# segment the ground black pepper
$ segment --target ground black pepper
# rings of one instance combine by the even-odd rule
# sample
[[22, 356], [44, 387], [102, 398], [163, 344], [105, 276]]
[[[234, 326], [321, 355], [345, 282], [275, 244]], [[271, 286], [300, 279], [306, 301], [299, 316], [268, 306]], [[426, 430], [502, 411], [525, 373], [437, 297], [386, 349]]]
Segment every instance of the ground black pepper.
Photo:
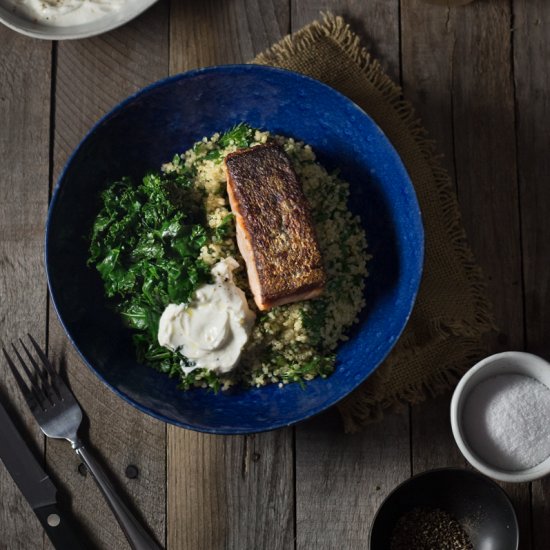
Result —
[[397, 522], [392, 534], [390, 550], [473, 550], [473, 546], [468, 536], [456, 519], [446, 512], [439, 509], [415, 508], [402, 516]]

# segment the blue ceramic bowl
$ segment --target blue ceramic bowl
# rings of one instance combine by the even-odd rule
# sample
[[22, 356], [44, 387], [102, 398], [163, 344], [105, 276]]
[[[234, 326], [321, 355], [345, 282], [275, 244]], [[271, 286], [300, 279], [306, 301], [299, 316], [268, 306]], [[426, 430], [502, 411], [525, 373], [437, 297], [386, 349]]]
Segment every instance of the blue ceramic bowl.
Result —
[[[122, 102], [93, 127], [67, 162], [51, 201], [46, 233], [46, 265], [50, 291], [57, 313], [72, 343], [95, 374], [116, 393], [141, 410], [161, 420], [194, 430], [225, 434], [258, 432], [290, 425], [325, 410], [351, 392], [375, 370], [395, 344], [411, 312], [421, 277], [423, 254], [423, 230], [416, 196], [406, 171], [395, 150], [372, 119], [347, 98], [315, 80], [288, 71], [253, 65], [234, 65], [192, 71], [155, 83]], [[177, 382], [136, 361], [129, 331], [122, 326], [116, 314], [109, 309], [98, 273], [86, 266], [88, 244], [87, 237], [100, 206], [100, 192], [112, 181], [128, 174], [138, 181], [147, 170], [156, 169], [176, 153], [185, 151], [198, 139], [229, 128], [240, 122], [308, 142], [328, 169], [340, 168], [343, 177], [351, 183], [351, 209], [362, 217], [372, 257], [366, 289], [367, 306], [349, 340], [338, 348], [336, 372], [329, 378], [310, 381], [303, 390], [297, 383], [280, 388], [275, 384], [257, 389], [238, 389], [218, 394], [200, 389], [184, 392], [177, 389]]]

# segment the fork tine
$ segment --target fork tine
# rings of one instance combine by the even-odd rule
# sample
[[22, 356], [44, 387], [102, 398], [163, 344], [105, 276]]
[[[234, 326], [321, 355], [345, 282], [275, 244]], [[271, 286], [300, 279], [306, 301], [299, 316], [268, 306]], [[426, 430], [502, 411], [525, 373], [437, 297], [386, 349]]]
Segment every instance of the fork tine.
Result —
[[33, 366], [35, 371], [33, 375], [20, 353], [12, 342], [12, 347], [24, 371], [27, 376], [32, 388], [36, 395], [40, 396], [40, 400], [44, 405], [47, 399], [53, 406], [53, 402], [50, 397], [46, 391], [43, 383], [41, 388], [39, 381], [37, 379], [37, 374], [44, 383], [43, 376], [39, 369], [37, 364], [34, 362]]
[[52, 379], [55, 380], [59, 378], [59, 376], [51, 364], [45, 353], [32, 336], [31, 334], [27, 333], [27, 335], [32, 344], [34, 348]]
[[6, 360], [14, 378], [28, 405], [32, 409], [38, 407], [42, 408], [41, 400], [39, 399], [34, 390], [29, 389], [29, 387], [25, 382], [11, 358], [5, 349], [6, 348], [2, 348]]
[[[40, 368], [36, 361], [26, 346], [22, 339], [19, 339], [21, 345], [25, 351], [28, 357], [34, 368], [40, 375], [45, 385], [47, 386], [50, 384], [48, 380], [46, 372]], [[49, 373], [51, 378], [51, 385], [53, 388], [59, 399], [62, 399], [58, 388], [55, 382], [57, 375], [49, 363], [44, 361], [43, 353], [39, 353], [41, 359], [46, 369], [47, 373]], [[37, 351], [37, 354], [41, 350], [33, 339], [28, 335], [31, 339], [33, 345]]]
[[24, 361], [19, 352], [13, 343], [11, 344], [13, 349], [13, 350], [18, 358], [23, 370], [26, 374], [27, 378], [31, 385], [31, 387], [36, 386], [35, 381], [36, 377], [36, 373], [33, 374]]
[[[39, 366], [35, 359], [32, 357], [21, 339], [18, 340], [25, 351], [34, 369], [35, 374], [37, 374], [44, 383], [48, 383], [47, 375]], [[23, 361], [22, 357], [19, 361]], [[14, 345], [14, 349], [16, 349], [15, 347]]]

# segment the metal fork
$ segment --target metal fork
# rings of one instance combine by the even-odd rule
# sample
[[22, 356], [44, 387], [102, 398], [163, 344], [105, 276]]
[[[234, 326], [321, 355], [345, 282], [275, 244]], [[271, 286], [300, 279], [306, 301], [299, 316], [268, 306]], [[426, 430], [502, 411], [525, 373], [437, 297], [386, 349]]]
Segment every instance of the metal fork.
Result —
[[40, 361], [35, 359], [23, 341], [18, 340], [28, 359], [27, 363], [16, 347], [12, 344], [13, 350], [29, 383], [27, 384], [11, 357], [3, 347], [2, 349], [11, 371], [32, 413], [44, 434], [49, 437], [68, 440], [77, 454], [78, 454], [97, 483], [133, 550], [156, 550], [161, 548], [147, 532], [117, 494], [103, 469], [83, 444], [77, 433], [82, 420], [82, 411], [72, 392], [54, 369], [43, 351], [30, 334], [27, 335]]

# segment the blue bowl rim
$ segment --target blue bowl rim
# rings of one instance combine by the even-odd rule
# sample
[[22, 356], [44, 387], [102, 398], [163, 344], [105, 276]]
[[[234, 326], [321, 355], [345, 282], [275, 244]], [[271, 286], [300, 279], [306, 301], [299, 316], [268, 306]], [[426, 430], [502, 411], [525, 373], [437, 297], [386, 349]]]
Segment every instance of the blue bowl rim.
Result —
[[466, 475], [476, 479], [478, 482], [487, 484], [497, 490], [511, 511], [514, 522], [513, 526], [516, 540], [516, 549], [519, 545], [519, 525], [515, 508], [509, 495], [496, 481], [476, 471], [463, 468], [451, 467], [442, 467], [440, 468], [430, 469], [416, 474], [412, 476], [400, 483], [387, 495], [379, 506], [372, 520], [371, 526], [369, 530], [369, 546], [372, 542], [372, 536], [376, 522], [382, 510], [388, 503], [393, 498], [408, 485], [413, 481], [436, 474], [445, 473], [462, 475]]
[[372, 125], [387, 142], [392, 153], [409, 185], [409, 191], [415, 207], [415, 213], [418, 217], [420, 232], [418, 236], [420, 241], [419, 260], [419, 268], [415, 287], [412, 294], [408, 310], [402, 321], [402, 325], [392, 344], [377, 364], [358, 382], [354, 389], [360, 386], [380, 365], [387, 357], [399, 339], [409, 319], [416, 301], [422, 277], [425, 252], [425, 238], [421, 212], [414, 185], [402, 160], [392, 143], [371, 116], [348, 97], [323, 82], [297, 72], [270, 66], [254, 64], [226, 64], [194, 69], [158, 80], [138, 90], [124, 99], [99, 119], [88, 131], [68, 158], [58, 178], [49, 204], [45, 232], [44, 259], [49, 293], [57, 316], [68, 339], [84, 363], [105, 386], [129, 404], [144, 413], [162, 422], [199, 432], [224, 435], [241, 435], [265, 432], [291, 426], [304, 421], [332, 407], [346, 397], [349, 393], [339, 396], [329, 403], [312, 409], [309, 413], [301, 418], [288, 421], [275, 421], [265, 428], [254, 430], [225, 427], [221, 428], [198, 426], [170, 418], [134, 401], [131, 397], [108, 382], [93, 366], [83, 354], [73, 338], [57, 307], [56, 295], [52, 288], [49, 266], [49, 237], [52, 214], [56, 205], [61, 185], [72, 162], [98, 127], [121, 111], [135, 100], [153, 90], [169, 85], [173, 82], [188, 80], [202, 74], [241, 71], [255, 71], [259, 70], [274, 74], [289, 75], [323, 88], [328, 92], [334, 94], [367, 117]]

